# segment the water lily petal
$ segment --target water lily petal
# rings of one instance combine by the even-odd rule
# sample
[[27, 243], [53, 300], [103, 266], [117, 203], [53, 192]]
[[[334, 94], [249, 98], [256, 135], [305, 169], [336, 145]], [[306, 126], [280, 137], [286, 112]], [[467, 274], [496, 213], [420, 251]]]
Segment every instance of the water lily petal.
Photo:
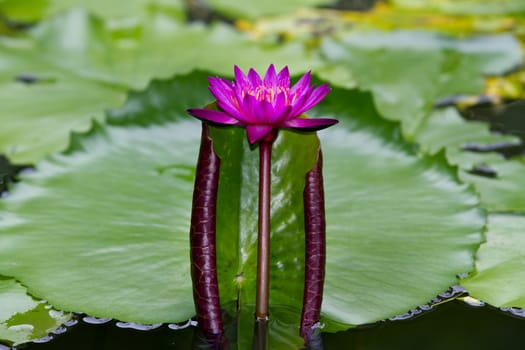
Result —
[[233, 125], [241, 125], [241, 123], [236, 119], [223, 112], [210, 109], [194, 108], [186, 110], [188, 113], [197, 118], [201, 120], [207, 121], [218, 124]]
[[260, 118], [262, 114], [263, 115], [262, 111], [259, 111], [261, 103], [257, 98], [251, 95], [246, 95], [244, 99], [244, 103], [245, 113], [248, 119], [250, 124], [263, 124], [267, 123], [267, 120]]
[[282, 123], [282, 127], [290, 128], [295, 129], [306, 131], [313, 131], [320, 130], [335, 124], [338, 123], [338, 119], [326, 118], [296, 118], [294, 119], [288, 120]]
[[327, 84], [323, 84], [315, 89], [314, 91], [310, 93], [307, 99], [298, 110], [294, 110], [294, 113], [296, 113], [299, 115], [305, 112], [310, 109], [321, 101], [331, 90], [328, 86]]
[[266, 124], [273, 124], [271, 120], [272, 120], [272, 115], [273, 117], [276, 113], [274, 108], [270, 102], [263, 100], [265, 101], [260, 101], [258, 102], [253, 110], [253, 113], [256, 119], [257, 120], [262, 122]]
[[290, 113], [287, 118], [288, 119], [292, 119], [302, 114], [305, 110], [303, 107], [307, 102], [310, 97], [314, 91], [315, 87], [313, 86], [309, 86], [291, 103], [292, 109]]
[[258, 86], [261, 86], [262, 84], [262, 80], [258, 73], [252, 68], [249, 70], [248, 77], [248, 78], [251, 84], [252, 89], [254, 89]]
[[249, 118], [241, 111], [237, 109], [230, 104], [228, 104], [218, 100], [217, 105], [223, 112], [237, 120], [242, 124], [245, 124], [249, 122]]
[[311, 73], [309, 70], [307, 73], [300, 78], [298, 82], [294, 84], [294, 85], [290, 90], [290, 94], [293, 98], [293, 96], [297, 97], [297, 95], [302, 94], [305, 89], [309, 86], [311, 79]]
[[278, 86], [284, 89], [289, 89], [290, 87], [290, 74], [288, 68], [288, 66], [286, 66], [278, 73], [277, 80], [277, 86]]
[[242, 122], [246, 122], [247, 120], [243, 113], [243, 111], [240, 107], [235, 93], [233, 84], [227, 80], [216, 78], [209, 78], [210, 84], [209, 89], [216, 98], [218, 107], [228, 114]]
[[275, 98], [273, 105], [273, 113], [269, 117], [269, 122], [274, 125], [279, 123], [284, 120], [287, 115], [289, 115], [293, 107], [287, 104], [287, 96], [285, 92], [280, 92]]
[[270, 131], [281, 127], [306, 130], [318, 130], [337, 123], [335, 119], [324, 118], [318, 119], [304, 119], [299, 117], [317, 104], [331, 91], [326, 83], [318, 87], [311, 85], [312, 75], [310, 71], [305, 74], [290, 88], [290, 73], [286, 66], [277, 73], [274, 65], [270, 64], [263, 78], [252, 68], [246, 74], [235, 64], [234, 69], [235, 81], [230, 81], [217, 77], [209, 77], [209, 90], [215, 96], [218, 110], [200, 109], [191, 109], [187, 111], [197, 118], [214, 123], [232, 125], [241, 125], [246, 126], [250, 143], [255, 143], [265, 136]]
[[234, 84], [224, 79], [215, 77], [208, 77], [209, 85], [209, 89], [212, 93], [218, 99], [231, 99], [234, 95]]
[[251, 144], [253, 144], [259, 141], [270, 132], [273, 130], [273, 127], [265, 125], [247, 125], [246, 128], [247, 132], [248, 140]]
[[236, 110], [236, 97], [233, 84], [223, 79], [210, 77], [209, 80], [210, 83], [209, 88], [210, 91], [214, 96], [218, 102], [220, 101], [229, 105]]
[[274, 65], [272, 64], [271, 64], [268, 69], [265, 75], [263, 83], [264, 86], [271, 89], [276, 87], [277, 85], [277, 76]]
[[244, 90], [251, 89], [252, 85], [249, 79], [240, 68], [236, 65], [235, 64], [234, 69], [235, 85], [241, 89]]

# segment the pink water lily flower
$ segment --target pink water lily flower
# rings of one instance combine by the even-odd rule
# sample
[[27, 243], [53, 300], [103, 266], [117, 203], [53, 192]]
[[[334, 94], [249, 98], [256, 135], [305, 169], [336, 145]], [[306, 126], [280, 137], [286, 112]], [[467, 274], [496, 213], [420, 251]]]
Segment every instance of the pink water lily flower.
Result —
[[319, 86], [311, 85], [311, 72], [305, 73], [294, 86], [290, 88], [290, 73], [286, 66], [277, 74], [273, 63], [268, 69], [263, 80], [252, 67], [246, 76], [238, 66], [234, 67], [235, 81], [230, 81], [217, 77], [209, 77], [209, 89], [216, 99], [218, 110], [198, 108], [188, 109], [188, 113], [199, 119], [218, 124], [246, 126], [249, 143], [253, 144], [261, 140], [275, 129], [286, 128], [309, 131], [319, 130], [337, 123], [337, 119], [325, 118], [306, 118], [303, 114], [317, 104], [330, 92], [330, 88], [325, 84]]

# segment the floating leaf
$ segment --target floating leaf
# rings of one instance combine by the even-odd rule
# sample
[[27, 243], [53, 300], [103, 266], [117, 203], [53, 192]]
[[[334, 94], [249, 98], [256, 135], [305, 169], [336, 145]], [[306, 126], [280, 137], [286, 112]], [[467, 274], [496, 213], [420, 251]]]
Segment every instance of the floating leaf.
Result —
[[209, 4], [216, 10], [229, 16], [244, 19], [254, 19], [263, 16], [280, 14], [294, 11], [301, 8], [317, 6], [322, 5], [326, 5], [333, 2], [330, 0], [289, 0], [285, 1], [273, 0], [264, 1], [248, 0], [240, 2], [233, 0], [208, 0]]
[[[517, 137], [506, 135], [491, 133], [487, 124], [483, 122], [465, 121], [459, 114], [455, 108], [446, 108], [439, 110], [434, 110], [419, 130], [415, 138], [421, 146], [422, 150], [431, 154], [435, 154], [440, 151], [446, 149], [447, 158], [451, 164], [457, 165], [466, 170], [470, 170], [475, 166], [485, 161], [488, 157], [484, 154], [477, 153], [464, 150], [467, 146], [476, 146], [488, 148], [491, 145], [501, 145], [516, 146], [520, 144], [521, 140]], [[501, 157], [495, 153], [489, 156], [494, 159], [500, 159]]]
[[40, 20], [74, 8], [82, 8], [95, 15], [100, 16], [107, 20], [126, 21], [131, 21], [139, 19], [147, 14], [148, 10], [155, 7], [161, 7], [164, 12], [175, 13], [182, 18], [183, 16], [183, 6], [181, 0], [127, 0], [125, 7], [120, 0], [103, 0], [97, 1], [73, 0], [26, 0], [22, 1], [14, 0], [4, 0], [0, 2], [0, 10], [4, 15], [12, 20], [31, 22]]
[[[55, 155], [40, 163], [33, 174], [24, 175], [23, 179], [0, 204], [0, 271], [18, 278], [36, 295], [63, 309], [145, 323], [181, 321], [193, 315], [188, 252], [189, 213], [200, 124], [184, 116], [183, 107], [204, 106], [210, 99], [203, 73], [195, 73], [163, 82], [155, 82], [145, 91], [131, 94], [124, 108], [111, 114], [108, 124], [95, 126], [89, 133], [74, 137], [68, 153]], [[324, 153], [328, 236], [327, 275], [323, 314], [330, 331], [389, 317], [428, 301], [436, 294], [456, 282], [456, 275], [470, 271], [474, 252], [480, 241], [484, 217], [477, 207], [477, 197], [464, 185], [460, 184], [442, 155], [421, 158], [402, 140], [398, 126], [379, 117], [370, 94], [353, 90], [335, 89], [313, 113], [340, 118], [341, 126], [321, 132]], [[243, 130], [238, 128], [214, 128], [212, 134], [223, 164], [219, 198], [218, 262], [222, 303], [226, 305], [240, 297], [241, 308], [249, 311], [253, 307], [255, 276], [255, 227], [257, 150], [249, 147]], [[271, 304], [296, 309], [297, 331], [301, 301], [304, 258], [302, 192], [305, 172], [313, 165], [317, 141], [314, 136], [282, 131], [275, 146], [273, 170]]]
[[[215, 148], [221, 160], [220, 182], [217, 207], [229, 210], [220, 210], [217, 215], [217, 226], [219, 276], [223, 281], [221, 294], [226, 294], [227, 300], [236, 297], [238, 287], [241, 291], [241, 302], [252, 307], [255, 303], [257, 252], [257, 223], [258, 203], [258, 149], [249, 146], [244, 130], [239, 128], [230, 128], [229, 130], [215, 129], [211, 132]], [[304, 275], [304, 238], [303, 193], [306, 173], [313, 167], [319, 142], [313, 134], [305, 135], [282, 130], [273, 147], [272, 156], [272, 170], [271, 239], [270, 304], [290, 305], [301, 310]], [[299, 325], [300, 313], [296, 313], [296, 324]]]
[[35, 300], [27, 294], [26, 289], [14, 280], [6, 278], [0, 277], [0, 342], [5, 342], [15, 345], [31, 341], [45, 336], [52, 330], [57, 328], [69, 319], [71, 315], [54, 310], [49, 305], [44, 302]]
[[[200, 67], [231, 75], [233, 64], [265, 68], [271, 62], [282, 66], [290, 62], [296, 62], [289, 67], [296, 71], [304, 71], [313, 64], [316, 55], [308, 57], [299, 43], [276, 46], [259, 44], [228, 26], [220, 24], [209, 27], [198, 25], [186, 25], [160, 11], [154, 11], [132, 30], [123, 32], [112, 27], [102, 20], [77, 9], [42, 23], [29, 33], [29, 37], [21, 39], [5, 39], [0, 42], [0, 96], [3, 102], [0, 112], [0, 153], [5, 153], [16, 162], [34, 162], [49, 153], [63, 150], [67, 143], [69, 130], [84, 131], [89, 128], [89, 119], [95, 118], [99, 119], [105, 109], [116, 107], [123, 102], [124, 92], [130, 88], [144, 88], [153, 77], [167, 78], [176, 73], [185, 73]], [[214, 54], [204, 54], [195, 46], [202, 47]]]
[[[413, 138], [423, 124], [437, 99], [454, 94], [477, 94], [483, 91], [483, 75], [500, 73], [519, 64], [522, 60], [521, 51], [517, 42], [511, 35], [478, 36], [467, 40], [460, 40], [424, 32], [397, 31], [392, 33], [380, 32], [353, 32], [333, 38], [324, 38], [321, 48], [328, 64], [322, 77], [340, 85], [357, 84], [360, 88], [372, 91], [379, 112], [388, 119], [401, 120], [404, 133], [408, 138]], [[346, 70], [347, 74], [341, 74], [341, 70]], [[341, 68], [342, 64], [346, 69]]]
[[482, 245], [477, 255], [476, 266], [476, 272], [460, 282], [469, 292], [473, 296], [498, 307], [504, 306], [525, 308], [525, 260], [523, 254], [525, 243], [525, 216], [508, 214], [490, 214], [488, 223], [487, 242]]
[[0, 153], [4, 153], [17, 163], [32, 163], [47, 154], [65, 149], [68, 142], [69, 134], [72, 130], [78, 132], [87, 130], [91, 118], [102, 119], [104, 109], [111, 106], [115, 107], [121, 103], [125, 97], [124, 92], [93, 82], [83, 80], [67, 75], [54, 75], [53, 82], [30, 85], [14, 82], [5, 83], [0, 90], [0, 99], [4, 102], [0, 111], [0, 117], [2, 121], [0, 129]]
[[525, 3], [520, 0], [443, 0], [434, 1], [414, 0], [393, 0], [393, 2], [396, 6], [409, 9], [436, 11], [454, 15], [487, 15], [510, 14], [525, 14]]
[[341, 126], [320, 134], [325, 156], [325, 180], [327, 223], [327, 275], [323, 312], [326, 318], [348, 324], [361, 324], [385, 318], [387, 309], [392, 316], [429, 301], [437, 291], [455, 283], [455, 275], [470, 270], [473, 255], [481, 238], [480, 231], [484, 221], [483, 215], [476, 207], [477, 197], [457, 180], [454, 169], [449, 168], [443, 155], [421, 158], [416, 157], [410, 147], [399, 139], [399, 129], [381, 120], [374, 107], [369, 94], [341, 90], [332, 92], [319, 114], [341, 116]]
[[489, 162], [478, 164], [486, 167], [495, 173], [495, 177], [487, 177], [475, 175], [464, 171], [460, 173], [461, 179], [466, 182], [473, 183], [480, 194], [483, 206], [491, 211], [525, 211], [525, 197], [523, 193], [525, 186], [525, 178], [523, 175], [525, 171], [525, 158], [521, 158], [510, 160], [506, 160], [501, 157], [497, 157], [496, 159], [492, 158]]
[[57, 155], [39, 164], [37, 172], [24, 178], [5, 201], [6, 206], [18, 207], [15, 211], [2, 216], [2, 252], [0, 262], [1, 268], [6, 274], [18, 276], [33, 294], [44, 298], [60, 309], [86, 312], [92, 315], [145, 323], [181, 321], [193, 315], [189, 274], [187, 231], [189, 226], [193, 172], [199, 135], [199, 124], [187, 122], [141, 128], [94, 127], [88, 136], [77, 138], [68, 155]]

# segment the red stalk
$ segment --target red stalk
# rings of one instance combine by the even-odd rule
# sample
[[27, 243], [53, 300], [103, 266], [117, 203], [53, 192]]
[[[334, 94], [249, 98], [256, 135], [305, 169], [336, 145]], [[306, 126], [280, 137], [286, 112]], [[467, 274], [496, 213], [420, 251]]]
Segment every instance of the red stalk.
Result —
[[300, 334], [305, 340], [305, 344], [310, 340], [315, 324], [319, 322], [322, 300], [325, 270], [325, 248], [326, 244], [325, 227], [325, 216], [323, 183], [322, 166], [322, 153], [319, 147], [317, 161], [313, 169], [307, 173], [304, 193], [305, 233], [305, 280], [302, 315], [301, 319]]
[[259, 146], [260, 157], [259, 192], [259, 207], [258, 230], [258, 253], [257, 276], [256, 307], [256, 316], [257, 320], [266, 320], [268, 316], [269, 282], [269, 276], [270, 228], [270, 201], [271, 179], [271, 154], [272, 142], [262, 141]]
[[270, 206], [271, 184], [271, 161], [272, 145], [277, 135], [276, 131], [272, 131], [259, 143], [259, 191], [258, 224], [258, 253], [257, 276], [256, 299], [256, 320], [267, 320], [268, 316], [269, 292], [270, 247]]

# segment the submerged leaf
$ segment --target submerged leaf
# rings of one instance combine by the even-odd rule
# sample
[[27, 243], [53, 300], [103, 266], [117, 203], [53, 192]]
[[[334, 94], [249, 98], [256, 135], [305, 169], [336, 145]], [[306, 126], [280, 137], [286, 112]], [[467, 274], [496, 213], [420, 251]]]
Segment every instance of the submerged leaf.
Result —
[[503, 306], [525, 308], [525, 259], [523, 255], [525, 244], [525, 216], [517, 214], [491, 214], [488, 221], [487, 242], [482, 245], [477, 255], [476, 266], [476, 272], [461, 281], [461, 285], [466, 288], [471, 295], [495, 306], [499, 307]]
[[6, 278], [0, 277], [0, 342], [5, 342], [15, 345], [31, 341], [45, 336], [51, 331], [57, 328], [63, 323], [70, 319], [71, 315], [54, 310], [46, 303], [42, 301], [37, 301], [28, 295], [26, 289], [14, 280]]

